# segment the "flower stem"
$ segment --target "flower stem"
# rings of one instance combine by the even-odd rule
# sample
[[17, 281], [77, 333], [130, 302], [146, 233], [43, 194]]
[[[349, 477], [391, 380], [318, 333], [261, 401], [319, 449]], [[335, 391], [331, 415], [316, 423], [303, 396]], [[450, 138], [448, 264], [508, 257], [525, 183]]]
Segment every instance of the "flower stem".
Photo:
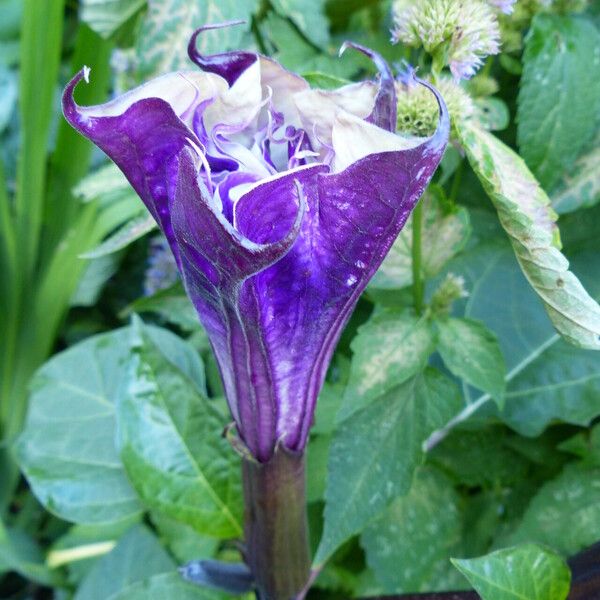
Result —
[[422, 232], [423, 210], [423, 203], [421, 199], [418, 203], [412, 213], [412, 265], [413, 287], [413, 298], [415, 311], [419, 315], [423, 314], [424, 294], [424, 282], [422, 276]]
[[257, 595], [260, 600], [301, 600], [310, 574], [310, 561], [305, 491], [305, 456], [278, 449], [269, 462], [265, 463], [243, 460], [242, 467], [246, 512], [245, 517], [246, 561], [253, 574], [257, 588]]

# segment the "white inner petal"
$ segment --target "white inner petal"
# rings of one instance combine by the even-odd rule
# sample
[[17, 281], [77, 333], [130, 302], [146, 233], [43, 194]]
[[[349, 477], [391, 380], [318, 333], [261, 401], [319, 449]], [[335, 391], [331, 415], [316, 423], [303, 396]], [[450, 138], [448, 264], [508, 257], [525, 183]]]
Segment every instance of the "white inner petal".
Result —
[[118, 116], [124, 113], [131, 105], [140, 100], [155, 97], [162, 99], [169, 103], [177, 115], [181, 116], [193, 106], [207, 99], [223, 94], [227, 88], [227, 82], [218, 75], [196, 71], [182, 71], [170, 73], [154, 79], [130, 91], [107, 103], [101, 105], [88, 107], [80, 107], [79, 112], [83, 115], [90, 117], [103, 117]]
[[404, 150], [416, 147], [423, 143], [428, 138], [412, 137], [404, 137], [385, 130], [356, 116], [340, 110], [334, 120], [332, 134], [332, 143], [335, 154], [333, 166], [333, 172], [340, 172], [356, 161], [368, 155], [382, 152]]

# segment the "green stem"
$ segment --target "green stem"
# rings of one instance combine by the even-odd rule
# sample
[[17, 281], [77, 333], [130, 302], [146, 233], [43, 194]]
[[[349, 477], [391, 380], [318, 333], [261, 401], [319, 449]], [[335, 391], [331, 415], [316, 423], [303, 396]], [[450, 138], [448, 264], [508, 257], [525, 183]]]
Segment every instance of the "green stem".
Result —
[[424, 296], [424, 281], [422, 275], [422, 233], [423, 211], [423, 203], [421, 199], [418, 203], [412, 213], [412, 265], [413, 287], [413, 293], [414, 307], [417, 314], [419, 315], [423, 314]]
[[241, 461], [246, 509], [245, 518], [246, 562], [254, 575], [259, 600], [301, 600], [310, 574], [310, 561], [305, 491], [305, 465], [304, 456], [279, 449], [267, 464], [246, 460]]

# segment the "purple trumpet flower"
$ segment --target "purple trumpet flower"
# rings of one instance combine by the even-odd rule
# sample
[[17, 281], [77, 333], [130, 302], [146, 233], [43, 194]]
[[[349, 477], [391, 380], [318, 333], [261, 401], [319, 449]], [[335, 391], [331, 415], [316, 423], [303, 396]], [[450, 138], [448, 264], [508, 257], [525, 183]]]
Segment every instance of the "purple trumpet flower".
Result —
[[121, 168], [165, 234], [190, 297], [209, 336], [217, 358], [229, 406], [242, 442], [261, 464], [270, 461], [277, 446], [300, 453], [306, 445], [317, 398], [334, 348], [357, 300], [385, 256], [431, 178], [445, 150], [449, 129], [448, 112], [438, 92], [426, 82], [415, 80], [431, 90], [440, 105], [439, 129], [429, 138], [405, 138], [395, 135], [396, 99], [393, 75], [384, 60], [368, 48], [347, 44], [371, 57], [380, 71], [379, 81], [351, 84], [334, 91], [312, 90], [306, 81], [267, 57], [241, 51], [203, 57], [195, 50], [196, 35], [212, 26], [199, 29], [191, 39], [188, 53], [201, 70], [173, 72], [157, 78], [105, 104], [80, 108], [72, 97], [79, 80], [88, 80], [89, 69], [83, 68], [64, 89], [63, 111], [70, 124], [102, 149]]

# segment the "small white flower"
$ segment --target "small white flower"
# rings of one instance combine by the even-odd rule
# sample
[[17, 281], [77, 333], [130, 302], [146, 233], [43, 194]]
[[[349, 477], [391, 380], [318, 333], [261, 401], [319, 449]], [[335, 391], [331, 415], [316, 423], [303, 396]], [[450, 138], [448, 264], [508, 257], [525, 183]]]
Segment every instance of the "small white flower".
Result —
[[444, 52], [446, 60], [455, 79], [471, 78], [482, 64], [485, 57], [499, 52], [500, 31], [496, 15], [490, 5], [482, 0], [424, 0], [417, 2], [409, 0], [396, 0], [393, 6], [394, 26], [392, 33], [392, 41], [396, 43], [400, 41], [410, 46], [422, 46], [430, 54]]
[[489, 5], [490, 4], [502, 12], [506, 14], [512, 14], [516, 0], [488, 0]]

